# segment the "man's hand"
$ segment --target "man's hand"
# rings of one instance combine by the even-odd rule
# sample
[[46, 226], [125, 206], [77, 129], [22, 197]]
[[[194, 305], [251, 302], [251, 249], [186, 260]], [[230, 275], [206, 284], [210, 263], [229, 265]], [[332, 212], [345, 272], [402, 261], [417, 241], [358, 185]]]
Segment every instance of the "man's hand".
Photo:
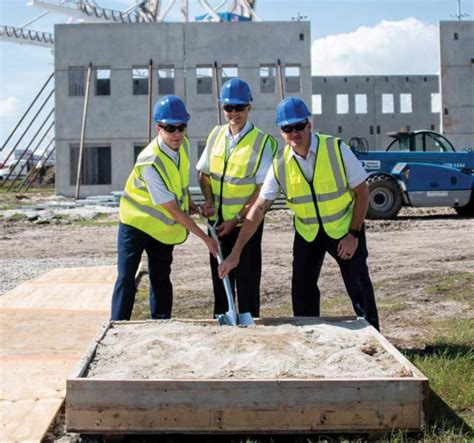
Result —
[[216, 240], [210, 237], [206, 237], [206, 239], [204, 240], [207, 247], [208, 247], [210, 254], [214, 256], [215, 257], [217, 257], [218, 248]]
[[229, 255], [222, 263], [218, 268], [219, 277], [222, 279], [226, 277], [232, 270], [238, 266], [240, 258], [240, 254], [237, 254], [236, 252], [232, 252]]
[[211, 216], [215, 215], [215, 210], [214, 205], [212, 201], [205, 201], [200, 207], [202, 215], [207, 218], [211, 217]]
[[338, 257], [344, 260], [348, 260], [352, 258], [358, 246], [358, 239], [349, 233], [339, 241], [337, 252]]
[[216, 227], [216, 230], [219, 237], [226, 236], [224, 235], [229, 235], [234, 229], [238, 222], [236, 218], [231, 220], [225, 221]]
[[195, 201], [190, 200], [189, 207], [189, 213], [190, 215], [194, 215], [199, 213], [199, 209], [197, 205], [193, 202]]

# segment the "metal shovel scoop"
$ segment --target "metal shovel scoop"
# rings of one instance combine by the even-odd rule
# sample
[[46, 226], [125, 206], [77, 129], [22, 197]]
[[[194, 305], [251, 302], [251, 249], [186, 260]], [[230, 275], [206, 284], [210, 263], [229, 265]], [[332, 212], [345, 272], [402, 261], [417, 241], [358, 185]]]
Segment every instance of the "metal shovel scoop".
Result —
[[[217, 318], [219, 325], [223, 326], [227, 325], [232, 326], [240, 325], [245, 326], [255, 325], [252, 315], [249, 312], [237, 314], [229, 277], [227, 275], [223, 280], [224, 287], [228, 304], [228, 311], [223, 314], [219, 314]], [[219, 266], [224, 260], [221, 247], [216, 230], [217, 220], [212, 224], [208, 223], [209, 230], [212, 238], [216, 240], [218, 249], [217, 259]]]

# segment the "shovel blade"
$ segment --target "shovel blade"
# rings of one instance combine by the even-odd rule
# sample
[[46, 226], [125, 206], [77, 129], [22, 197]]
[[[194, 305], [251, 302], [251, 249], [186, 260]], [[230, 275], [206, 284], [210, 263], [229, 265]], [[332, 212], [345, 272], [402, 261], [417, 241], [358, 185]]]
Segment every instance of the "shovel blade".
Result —
[[238, 319], [239, 325], [244, 326], [253, 326], [255, 325], [255, 321], [253, 319], [252, 315], [248, 312], [244, 313], [239, 313], [238, 315]]
[[220, 326], [236, 326], [237, 324], [236, 318], [229, 313], [228, 311], [227, 313], [218, 315], [217, 318], [218, 322]]

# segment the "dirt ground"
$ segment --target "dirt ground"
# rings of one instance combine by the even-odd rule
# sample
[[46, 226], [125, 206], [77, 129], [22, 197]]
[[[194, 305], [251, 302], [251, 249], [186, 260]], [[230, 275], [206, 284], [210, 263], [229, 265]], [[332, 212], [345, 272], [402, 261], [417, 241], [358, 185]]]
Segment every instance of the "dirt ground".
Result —
[[[369, 255], [369, 265], [378, 303], [382, 333], [396, 345], [409, 348], [423, 348], [424, 343], [447, 322], [463, 318], [474, 318], [473, 302], [474, 296], [474, 219], [458, 217], [451, 209], [419, 209], [405, 208], [396, 220], [384, 221], [366, 221]], [[0, 278], [7, 279], [20, 265], [24, 271], [19, 280], [33, 277], [44, 269], [36, 269], [34, 263], [49, 260], [44, 267], [57, 266], [64, 262], [68, 266], [89, 261], [94, 264], [115, 263], [116, 251], [116, 227], [112, 222], [117, 216], [113, 215], [100, 222], [64, 224], [36, 224], [29, 222], [0, 222]], [[263, 242], [263, 272], [261, 288], [262, 317], [291, 315], [291, 302], [290, 297], [293, 230], [291, 217], [287, 211], [270, 211], [266, 218]], [[172, 278], [175, 296], [173, 312], [174, 317], [189, 318], [210, 318], [212, 311], [212, 288], [207, 251], [203, 243], [192, 235], [185, 243], [175, 248]], [[338, 315], [353, 314], [336, 262], [328, 255], [319, 281], [322, 297], [321, 315]], [[146, 277], [140, 287], [146, 290]]]
[[[442, 336], [461, 319], [474, 320], [474, 219], [460, 217], [451, 209], [421, 209], [405, 208], [395, 221], [366, 221], [369, 256], [369, 266], [376, 293], [382, 334], [401, 349], [423, 350], [427, 344]], [[23, 221], [0, 221], [0, 295], [9, 289], [54, 267], [91, 266], [116, 263], [117, 214], [85, 222], [58, 219], [53, 223], [41, 224]], [[290, 297], [293, 231], [292, 220], [288, 211], [270, 211], [266, 218], [263, 242], [263, 271], [261, 289], [261, 317], [292, 316]], [[191, 235], [186, 243], [175, 248], [172, 277], [175, 293], [173, 312], [174, 318], [211, 318], [213, 300], [211, 279], [206, 249], [201, 241]], [[321, 316], [331, 316], [353, 314], [336, 262], [328, 256], [323, 267], [319, 284], [322, 296]], [[100, 438], [83, 438], [76, 434], [65, 434], [63, 409], [45, 441], [100, 443]], [[143, 318], [148, 311], [146, 275], [140, 283], [140, 291], [134, 310], [134, 318]]]

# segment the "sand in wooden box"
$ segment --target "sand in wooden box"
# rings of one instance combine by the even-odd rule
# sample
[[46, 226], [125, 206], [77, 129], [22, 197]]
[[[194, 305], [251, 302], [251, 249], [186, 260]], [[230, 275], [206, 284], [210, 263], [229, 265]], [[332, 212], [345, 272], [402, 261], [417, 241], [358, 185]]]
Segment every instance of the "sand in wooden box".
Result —
[[183, 432], [254, 433], [384, 431], [395, 429], [420, 430], [426, 419], [427, 379], [365, 320], [303, 319], [261, 319], [255, 327], [220, 327], [213, 321], [167, 321], [111, 323], [88, 357], [78, 375], [67, 382], [67, 426], [71, 431], [120, 433]]

